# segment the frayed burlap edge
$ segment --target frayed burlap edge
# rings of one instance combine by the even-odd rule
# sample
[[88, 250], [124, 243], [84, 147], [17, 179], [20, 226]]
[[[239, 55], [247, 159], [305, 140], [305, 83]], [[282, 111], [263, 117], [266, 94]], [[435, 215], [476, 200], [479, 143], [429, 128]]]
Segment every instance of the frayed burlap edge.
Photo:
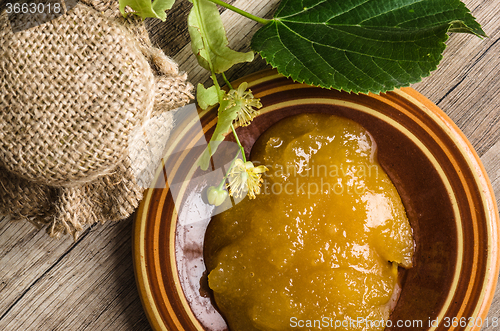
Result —
[[128, 157], [124, 162], [116, 167], [114, 173], [102, 177], [89, 184], [72, 188], [57, 188], [41, 185], [36, 185], [0, 168], [0, 198], [7, 201], [0, 201], [0, 213], [8, 214], [15, 221], [28, 221], [40, 228], [47, 226], [46, 231], [50, 236], [58, 238], [62, 235], [69, 234], [76, 240], [85, 226], [99, 222], [103, 223], [107, 220], [116, 221], [130, 216], [138, 205], [143, 196], [143, 189], [136, 184], [133, 174], [130, 169], [130, 161]]

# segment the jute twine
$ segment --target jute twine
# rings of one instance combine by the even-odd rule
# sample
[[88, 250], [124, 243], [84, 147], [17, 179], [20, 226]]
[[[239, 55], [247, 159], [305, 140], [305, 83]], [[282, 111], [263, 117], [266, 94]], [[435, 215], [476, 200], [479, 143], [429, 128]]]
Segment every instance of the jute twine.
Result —
[[0, 214], [9, 215], [14, 219], [27, 220], [40, 227], [47, 225], [47, 233], [58, 238], [62, 234], [72, 234], [75, 239], [86, 224], [126, 218], [134, 211], [142, 197], [143, 190], [151, 179], [173, 124], [171, 111], [186, 104], [192, 97], [190, 84], [186, 82], [186, 75], [179, 73], [177, 65], [156, 48], [152, 47], [142, 21], [136, 18], [123, 19], [118, 10], [118, 1], [98, 1], [86, 0], [56, 19], [16, 33], [12, 31], [6, 12], [0, 13]]

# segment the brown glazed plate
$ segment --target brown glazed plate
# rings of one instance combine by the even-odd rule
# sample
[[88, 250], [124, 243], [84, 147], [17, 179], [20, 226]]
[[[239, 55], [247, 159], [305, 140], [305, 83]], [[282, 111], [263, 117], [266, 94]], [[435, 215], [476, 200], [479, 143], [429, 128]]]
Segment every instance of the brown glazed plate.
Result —
[[[273, 124], [283, 118], [304, 112], [319, 112], [347, 117], [361, 124], [370, 132], [377, 142], [379, 161], [391, 178], [402, 198], [414, 233], [415, 247], [414, 268], [400, 272], [402, 289], [399, 300], [391, 316], [393, 326], [385, 329], [402, 329], [395, 326], [398, 321], [404, 321], [411, 330], [479, 330], [486, 321], [487, 313], [493, 297], [499, 269], [499, 218], [492, 188], [479, 158], [461, 131], [437, 106], [409, 87], [379, 95], [358, 95], [312, 87], [293, 82], [270, 70], [244, 78], [256, 97], [260, 98], [263, 105], [260, 114], [250, 126], [236, 129], [248, 156], [256, 139]], [[204, 232], [212, 214], [219, 212], [205, 202], [205, 190], [221, 180], [223, 164], [228, 164], [231, 157], [218, 152], [211, 171], [202, 172], [195, 165], [216, 125], [216, 108], [204, 111], [177, 111], [177, 125], [171, 136], [161, 168], [157, 172], [155, 187], [147, 190], [136, 217], [133, 248], [136, 278], [143, 306], [154, 330], [227, 330], [226, 323], [214, 307], [207, 287], [203, 251]], [[235, 155], [234, 143], [227, 142], [229, 148], [222, 146], [221, 151], [233, 150], [228, 155]]]

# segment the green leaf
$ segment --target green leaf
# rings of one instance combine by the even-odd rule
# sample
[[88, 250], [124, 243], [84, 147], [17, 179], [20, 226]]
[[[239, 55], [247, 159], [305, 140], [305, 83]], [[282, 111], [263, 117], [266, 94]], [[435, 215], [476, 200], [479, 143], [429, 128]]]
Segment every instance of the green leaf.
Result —
[[215, 86], [211, 86], [210, 88], [206, 89], [205, 88], [201, 83], [198, 83], [197, 88], [197, 96], [196, 94], [198, 105], [204, 110], [205, 110], [210, 106], [212, 106], [218, 103], [219, 101], [217, 90]]
[[230, 129], [233, 122], [236, 118], [240, 109], [240, 104], [237, 103], [236, 105], [229, 107], [231, 101], [227, 100], [223, 100], [219, 106], [218, 115], [218, 119], [216, 127], [209, 143], [207, 147], [199, 159], [198, 164], [203, 171], [207, 170], [209, 166], [211, 156], [215, 153], [218, 147], [223, 140]]
[[167, 10], [171, 9], [176, 0], [154, 0], [152, 6], [153, 10], [162, 21], [166, 21], [166, 10]]
[[125, 7], [128, 6], [134, 10], [133, 14], [140, 16], [143, 20], [148, 17], [158, 18], [165, 22], [166, 19], [166, 15], [165, 11], [171, 9], [176, 0], [154, 0], [153, 4], [150, 0], [119, 0], [119, 8], [122, 15], [126, 18]]
[[[215, 4], [207, 0], [196, 0], [192, 9], [188, 17], [188, 29], [190, 34], [192, 50], [196, 56], [200, 65], [206, 69], [217, 73], [221, 73], [227, 70], [234, 64], [253, 61], [254, 56], [253, 51], [247, 52], [237, 52], [227, 47], [228, 42], [219, 12]], [[211, 64], [214, 68], [209, 68]]]
[[313, 85], [341, 90], [366, 93], [370, 92], [379, 93], [418, 82], [436, 68], [441, 59], [447, 37], [447, 32], [466, 32], [481, 36], [486, 36], [484, 32], [464, 4], [458, 0], [351, 0], [347, 1], [331, 0], [283, 0], [278, 9], [272, 22], [257, 31], [252, 40], [252, 49], [258, 52], [274, 67], [285, 76], [291, 76], [294, 80]]

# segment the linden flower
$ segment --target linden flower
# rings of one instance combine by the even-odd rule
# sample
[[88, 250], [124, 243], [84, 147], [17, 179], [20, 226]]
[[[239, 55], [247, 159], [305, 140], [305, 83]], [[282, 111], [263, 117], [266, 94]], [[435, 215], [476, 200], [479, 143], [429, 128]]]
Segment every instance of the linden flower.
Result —
[[259, 99], [254, 98], [251, 90], [247, 90], [248, 84], [247, 82], [242, 82], [239, 86], [237, 90], [232, 89], [227, 93], [226, 100], [231, 100], [231, 106], [239, 105], [240, 109], [237, 116], [236, 121], [239, 126], [248, 126], [254, 118], [258, 115], [259, 111], [253, 108], [261, 108], [262, 104], [260, 103]]
[[260, 194], [260, 190], [261, 182], [263, 182], [262, 175], [261, 174], [268, 170], [265, 166], [261, 166], [255, 167], [251, 161], [244, 162], [240, 159], [237, 159], [234, 164], [229, 174], [229, 181], [230, 195], [237, 198], [243, 196], [244, 192], [248, 192], [249, 199], [254, 199], [256, 196], [256, 194]]

